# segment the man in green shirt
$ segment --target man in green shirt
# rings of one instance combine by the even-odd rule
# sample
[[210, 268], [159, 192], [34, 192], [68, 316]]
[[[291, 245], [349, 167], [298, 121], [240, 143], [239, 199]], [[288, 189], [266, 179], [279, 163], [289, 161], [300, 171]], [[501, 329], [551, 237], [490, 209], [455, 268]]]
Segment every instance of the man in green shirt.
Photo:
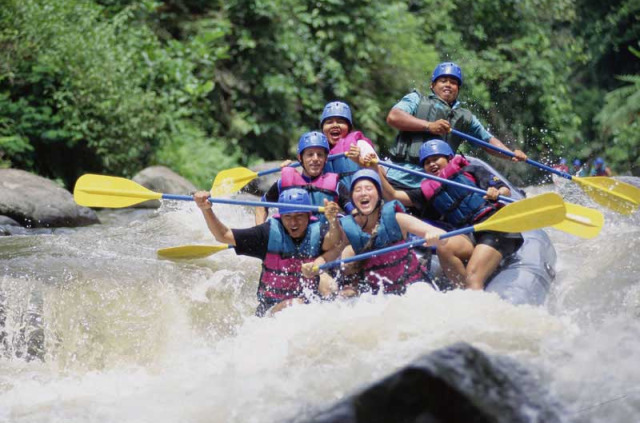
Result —
[[[391, 159], [410, 169], [423, 171], [419, 164], [419, 148], [427, 139], [439, 138], [447, 142], [455, 153], [463, 139], [450, 133], [452, 128], [487, 142], [502, 149], [509, 150], [501, 141], [486, 130], [477, 118], [458, 101], [458, 94], [463, 82], [462, 69], [451, 61], [438, 64], [432, 74], [430, 86], [432, 93], [426, 96], [416, 91], [407, 94], [391, 109], [386, 120], [389, 125], [399, 130], [394, 146], [390, 149]], [[386, 175], [399, 189], [407, 189], [419, 187], [422, 178], [391, 168]], [[514, 161], [524, 161], [528, 157], [521, 150], [514, 150]], [[491, 149], [484, 148], [489, 154], [506, 159], [510, 158]]]

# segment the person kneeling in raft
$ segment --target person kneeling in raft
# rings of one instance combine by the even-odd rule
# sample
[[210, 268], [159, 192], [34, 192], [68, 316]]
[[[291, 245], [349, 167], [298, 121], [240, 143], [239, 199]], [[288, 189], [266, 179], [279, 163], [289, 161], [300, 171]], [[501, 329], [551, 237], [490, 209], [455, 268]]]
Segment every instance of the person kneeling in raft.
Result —
[[[512, 193], [506, 184], [482, 166], [472, 165], [462, 156], [456, 155], [447, 143], [438, 139], [426, 141], [420, 148], [420, 163], [425, 172], [445, 179], [486, 190], [485, 196], [460, 187], [430, 179], [423, 180], [420, 188], [404, 191], [394, 189], [376, 163], [371, 159], [371, 166], [378, 171], [381, 176], [385, 199], [400, 201], [404, 206], [417, 208], [421, 215], [432, 215], [434, 211], [441, 221], [456, 229], [477, 224], [489, 218], [503, 205], [496, 201], [499, 195], [508, 196]], [[454, 283], [472, 289], [481, 290], [489, 276], [496, 270], [502, 259], [516, 251], [524, 243], [521, 233], [505, 233], [490, 231], [481, 231], [469, 235], [459, 235], [449, 238], [447, 242], [438, 244], [436, 251], [442, 268], [448, 279]]]
[[[344, 242], [346, 246], [342, 254], [342, 259], [402, 243], [407, 239], [408, 233], [419, 235], [430, 234], [426, 245], [430, 245], [437, 241], [437, 236], [446, 232], [405, 213], [404, 207], [397, 201], [383, 202], [381, 182], [377, 172], [370, 169], [361, 169], [353, 175], [351, 187], [351, 200], [357, 211], [340, 219], [344, 234]], [[362, 261], [347, 264], [343, 269], [347, 277], [333, 287], [343, 296], [352, 296], [364, 292], [391, 294], [404, 294], [408, 285], [418, 282], [430, 282], [427, 268], [421, 263], [413, 250], [405, 248], [395, 251], [384, 253]], [[307, 277], [317, 274], [312, 265], [304, 264], [303, 271]]]
[[[210, 231], [218, 241], [235, 247], [236, 254], [262, 259], [262, 269], [257, 294], [259, 304], [256, 311], [257, 316], [271, 315], [291, 305], [306, 303], [323, 290], [322, 286], [331, 283], [322, 281], [329, 276], [317, 277], [304, 277], [301, 272], [302, 263], [313, 263], [324, 254], [337, 248], [342, 236], [337, 219], [339, 208], [335, 202], [325, 201], [325, 215], [329, 225], [321, 224], [307, 208], [283, 207], [279, 208], [279, 214], [268, 219], [265, 223], [246, 229], [230, 229], [219, 220], [212, 210], [212, 204], [208, 200], [210, 193], [206, 191], [201, 191], [194, 194], [194, 199], [201, 210]], [[310, 196], [304, 189], [294, 188], [281, 193], [277, 202], [294, 205], [311, 206]], [[323, 264], [327, 260], [321, 259], [317, 264]]]

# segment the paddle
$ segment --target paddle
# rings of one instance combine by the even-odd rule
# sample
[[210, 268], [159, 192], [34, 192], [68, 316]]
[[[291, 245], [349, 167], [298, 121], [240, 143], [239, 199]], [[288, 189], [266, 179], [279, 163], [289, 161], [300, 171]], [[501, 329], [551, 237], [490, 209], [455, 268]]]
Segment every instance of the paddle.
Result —
[[[640, 204], [640, 189], [632, 185], [607, 177], [576, 177], [569, 174], [529, 159], [526, 159], [527, 163], [565, 178], [578, 183], [593, 200], [602, 205], [622, 214], [628, 215], [634, 212]], [[510, 157], [515, 157], [515, 154], [507, 150], [502, 149], [491, 144], [456, 130], [452, 128], [451, 133], [459, 136], [473, 143], [486, 147]]]
[[[231, 194], [240, 190], [254, 179], [262, 176], [281, 171], [281, 167], [271, 169], [258, 172], [255, 172], [245, 167], [237, 167], [235, 168], [223, 170], [217, 174], [212, 186], [211, 191], [212, 196], [218, 196]], [[332, 160], [339, 157], [344, 157], [346, 153], [328, 155], [328, 160]], [[297, 162], [289, 165], [288, 167], [297, 167], [301, 166], [301, 163]]]
[[[520, 232], [532, 230], [556, 224], [563, 220], [566, 212], [564, 203], [559, 195], [554, 193], [546, 193], [537, 196], [517, 201], [502, 208], [488, 219], [478, 224], [448, 232], [440, 236], [439, 239], [444, 239], [458, 235], [479, 231]], [[424, 238], [399, 244], [347, 258], [330, 262], [314, 267], [314, 271], [335, 267], [341, 264], [357, 261], [394, 251], [425, 244]]]
[[[564, 202], [567, 211], [563, 221], [552, 226], [556, 229], [584, 238], [592, 238], [598, 235], [604, 223], [604, 217], [602, 213], [596, 210], [570, 203]], [[482, 189], [446, 179], [437, 176], [407, 168], [392, 163], [382, 162], [378, 162], [378, 164], [422, 177], [435, 180], [443, 183], [452, 185], [482, 194], [487, 194]], [[510, 203], [517, 201], [516, 199], [499, 195], [498, 199]]]
[[[154, 192], [130, 180], [118, 177], [90, 174], [84, 174], [77, 180], [74, 190], [74, 199], [78, 205], [90, 207], [117, 208], [128, 207], [149, 200], [155, 199], [193, 201], [193, 197], [186, 195], [163, 194]], [[215, 203], [261, 207], [295, 208], [318, 212], [324, 212], [324, 207], [317, 206], [255, 201], [224, 199], [210, 197], [208, 201]]]
[[186, 258], [203, 258], [221, 251], [227, 250], [234, 247], [226, 244], [222, 244], [220, 245], [188, 245], [164, 248], [157, 250], [157, 255], [162, 257], [175, 259]]

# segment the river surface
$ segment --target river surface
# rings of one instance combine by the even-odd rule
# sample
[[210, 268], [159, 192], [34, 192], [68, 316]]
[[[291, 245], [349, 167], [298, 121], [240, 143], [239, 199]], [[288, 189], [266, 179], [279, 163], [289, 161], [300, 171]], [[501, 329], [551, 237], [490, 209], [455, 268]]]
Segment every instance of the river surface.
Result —
[[[530, 194], [559, 189], [568, 201], [598, 208], [605, 213], [605, 226], [599, 237], [588, 241], [548, 228], [558, 254], [557, 277], [545, 307], [513, 306], [488, 293], [457, 291], [444, 294], [418, 287], [402, 297], [363, 297], [351, 304], [337, 302], [293, 307], [272, 318], [254, 318], [259, 261], [226, 251], [199, 260], [171, 261], [157, 258], [156, 249], [172, 246], [215, 243], [193, 202], [164, 202], [160, 210], [100, 210], [102, 224], [84, 228], [55, 230], [53, 234], [0, 237], [0, 303], [4, 309], [5, 333], [0, 343], [0, 422], [243, 422], [278, 422], [316, 412], [400, 368], [418, 356], [463, 340], [485, 351], [513, 357], [540, 376], [540, 382], [567, 407], [566, 422], [638, 422], [640, 416], [640, 211], [628, 218], [598, 207], [573, 183], [560, 188], [548, 186], [527, 189]], [[241, 207], [213, 205], [219, 217], [231, 227], [247, 227], [253, 224], [252, 210]], [[27, 359], [32, 354], [44, 359]]]

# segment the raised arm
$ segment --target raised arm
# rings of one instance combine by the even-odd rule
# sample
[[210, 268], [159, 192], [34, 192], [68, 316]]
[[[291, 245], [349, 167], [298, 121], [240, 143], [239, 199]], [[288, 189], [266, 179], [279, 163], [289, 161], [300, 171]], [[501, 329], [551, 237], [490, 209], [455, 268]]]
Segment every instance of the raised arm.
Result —
[[377, 163], [377, 161], [368, 162], [368, 166], [379, 174], [382, 186], [382, 194], [385, 201], [397, 200], [405, 206], [409, 207], [413, 206], [413, 203], [406, 191], [398, 190], [394, 189], [386, 177], [385, 173]]
[[232, 231], [218, 219], [212, 210], [212, 204], [208, 200], [210, 193], [207, 191], [199, 191], [194, 194], [194, 199], [197, 205], [201, 210], [210, 231], [218, 242], [236, 246], [235, 239]]
[[341, 226], [338, 221], [338, 213], [340, 212], [340, 208], [337, 203], [328, 201], [327, 199], [324, 199], [324, 206], [325, 210], [324, 213], [329, 223], [329, 230], [326, 234], [323, 241], [322, 248], [323, 251], [327, 251], [336, 248], [340, 248], [341, 251], [343, 240], [343, 231]]

